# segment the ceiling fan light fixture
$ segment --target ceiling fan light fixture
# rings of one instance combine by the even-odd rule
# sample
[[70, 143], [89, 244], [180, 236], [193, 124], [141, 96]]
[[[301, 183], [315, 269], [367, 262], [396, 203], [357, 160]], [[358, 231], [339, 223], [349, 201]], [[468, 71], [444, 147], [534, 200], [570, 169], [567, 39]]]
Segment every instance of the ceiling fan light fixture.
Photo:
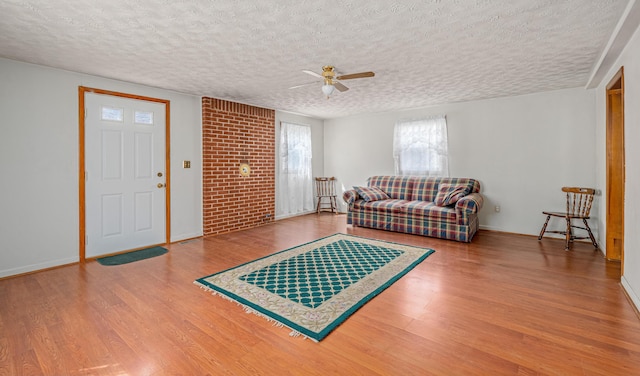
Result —
[[327, 97], [327, 98], [334, 92], [335, 88], [335, 86], [331, 84], [327, 84], [325, 83], [322, 87], [322, 91]]
[[[328, 65], [322, 67], [323, 70], [321, 75], [310, 70], [304, 70], [302, 72], [323, 80], [323, 84], [321, 88], [324, 95], [329, 99], [330, 97], [336, 89], [340, 92], [344, 92], [350, 89], [340, 81], [345, 80], [374, 77], [375, 73], [370, 71], [336, 76], [336, 72], [333, 66]], [[306, 86], [312, 83], [290, 87], [290, 89]]]

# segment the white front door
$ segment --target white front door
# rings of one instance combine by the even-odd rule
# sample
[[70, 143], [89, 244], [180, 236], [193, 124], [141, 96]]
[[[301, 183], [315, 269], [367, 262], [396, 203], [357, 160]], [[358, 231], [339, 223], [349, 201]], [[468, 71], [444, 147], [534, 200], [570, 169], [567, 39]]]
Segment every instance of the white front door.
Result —
[[165, 104], [129, 98], [86, 92], [85, 97], [85, 249], [86, 257], [94, 257], [166, 242], [165, 139]]

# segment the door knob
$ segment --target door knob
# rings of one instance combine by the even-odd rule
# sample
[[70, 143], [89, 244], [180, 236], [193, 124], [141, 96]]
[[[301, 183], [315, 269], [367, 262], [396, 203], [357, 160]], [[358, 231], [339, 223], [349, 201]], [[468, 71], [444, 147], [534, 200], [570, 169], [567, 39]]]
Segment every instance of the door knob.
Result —
[[158, 172], [157, 175], [158, 177], [162, 177], [163, 176], [162, 172]]
[[158, 183], [157, 186], [158, 188], [162, 188], [166, 185], [162, 183]]

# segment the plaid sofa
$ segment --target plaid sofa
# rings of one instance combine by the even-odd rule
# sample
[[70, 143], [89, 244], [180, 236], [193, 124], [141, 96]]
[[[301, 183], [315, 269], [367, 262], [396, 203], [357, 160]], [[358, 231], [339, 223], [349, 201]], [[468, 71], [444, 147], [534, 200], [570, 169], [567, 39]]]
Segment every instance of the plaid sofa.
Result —
[[[480, 193], [480, 184], [477, 180], [468, 178], [423, 177], [411, 176], [372, 176], [367, 181], [367, 187], [358, 187], [344, 192], [343, 197], [348, 206], [347, 223], [352, 225], [454, 240], [469, 243], [479, 227], [477, 214], [483, 205], [483, 197]], [[446, 190], [455, 191], [456, 197], [449, 202], [441, 199], [447, 195]]]

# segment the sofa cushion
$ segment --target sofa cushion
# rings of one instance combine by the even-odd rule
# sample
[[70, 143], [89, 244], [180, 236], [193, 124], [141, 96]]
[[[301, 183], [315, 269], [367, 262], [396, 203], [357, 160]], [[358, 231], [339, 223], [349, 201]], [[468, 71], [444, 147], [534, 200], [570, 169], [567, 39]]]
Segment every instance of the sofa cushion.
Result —
[[379, 213], [382, 215], [390, 214], [392, 215], [401, 214], [406, 212], [406, 200], [399, 200], [390, 199], [386, 200], [370, 201], [358, 200], [354, 202], [354, 210], [373, 211]]
[[467, 193], [480, 192], [480, 185], [478, 181], [474, 179], [468, 178], [433, 177], [421, 177], [416, 179], [410, 200], [419, 201], [425, 201], [434, 202], [439, 189], [439, 185], [444, 184], [448, 184], [467, 187]]
[[435, 205], [440, 206], [449, 206], [454, 204], [462, 197], [468, 194], [467, 186], [456, 185], [452, 184], [440, 184], [439, 187], [438, 192], [434, 200]]
[[433, 202], [436, 196], [438, 191], [438, 187], [442, 178], [436, 177], [421, 177], [416, 179], [410, 200], [415, 201], [422, 201]]
[[390, 198], [387, 194], [377, 187], [370, 187], [354, 186], [353, 188], [364, 201], [372, 201], [385, 200]]
[[414, 178], [409, 176], [372, 176], [367, 181], [367, 186], [372, 187], [378, 187], [390, 197], [388, 198], [395, 199], [410, 200], [413, 189]]
[[417, 221], [422, 217], [422, 220], [437, 223], [448, 223], [453, 224], [457, 223], [457, 213], [454, 207], [443, 207], [435, 205], [433, 202], [419, 201], [409, 201], [404, 203], [403, 210], [407, 215]]
[[428, 222], [433, 221], [443, 223], [457, 223], [457, 213], [455, 207], [443, 207], [437, 206], [432, 202], [418, 201], [396, 200], [390, 199], [388, 200], [371, 201], [357, 200], [354, 204], [354, 209], [363, 213], [374, 213], [381, 218], [385, 216], [408, 217], [413, 221], [418, 222]]

